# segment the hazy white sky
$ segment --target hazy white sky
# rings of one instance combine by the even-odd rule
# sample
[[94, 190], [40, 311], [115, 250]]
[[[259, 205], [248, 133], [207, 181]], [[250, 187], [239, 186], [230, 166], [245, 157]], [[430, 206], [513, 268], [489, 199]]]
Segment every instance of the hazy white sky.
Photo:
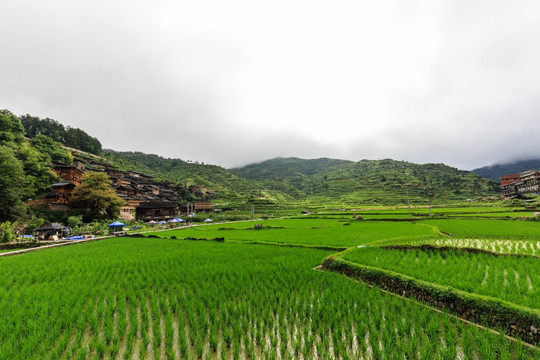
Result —
[[82, 129], [101, 140], [106, 149], [138, 151], [231, 167], [279, 156], [330, 157], [354, 160], [388, 158], [418, 162], [443, 162], [466, 170], [509, 158], [540, 156], [540, 2], [523, 0], [491, 1], [428, 0], [422, 1], [319, 1], [315, 0], [231, 1], [107, 0], [80, 1], [56, 0], [5, 0], [0, 2], [0, 106], [20, 115], [27, 113]]

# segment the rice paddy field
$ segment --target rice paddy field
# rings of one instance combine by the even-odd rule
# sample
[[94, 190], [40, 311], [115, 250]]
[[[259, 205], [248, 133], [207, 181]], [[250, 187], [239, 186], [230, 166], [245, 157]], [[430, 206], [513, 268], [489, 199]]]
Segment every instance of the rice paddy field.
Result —
[[[210, 225], [189, 227], [177, 230], [157, 232], [156, 236], [165, 237], [189, 238], [189, 237], [210, 239], [217, 238], [223, 238], [227, 241], [250, 242], [254, 241], [267, 243], [322, 246], [346, 247], [370, 243], [376, 240], [385, 239], [429, 239], [440, 236], [431, 227], [409, 222], [361, 222], [348, 216], [334, 219], [325, 219], [305, 217], [296, 219], [282, 219]], [[262, 225], [261, 229], [254, 228], [258, 224]]]
[[[540, 223], [532, 221], [481, 219], [449, 219], [410, 221], [358, 221], [347, 213], [331, 216], [318, 214], [301, 218], [264, 220], [196, 226], [145, 234], [159, 237], [122, 237], [41, 250], [0, 260], [0, 359], [481, 359], [540, 359], [538, 349], [469, 323], [416, 301], [395, 296], [336, 273], [316, 270], [324, 259], [348, 247], [341, 255], [354, 262], [394, 271], [429, 282], [500, 299], [521, 306], [539, 310], [539, 286]], [[443, 252], [417, 249], [394, 249], [382, 247], [391, 244], [444, 246], [452, 248]], [[465, 253], [458, 249], [470, 247], [501, 253], [520, 253], [524, 256]], [[223, 242], [201, 240], [223, 238]], [[438, 230], [453, 234], [449, 237]]]
[[415, 249], [388, 249], [377, 247], [363, 247], [347, 252], [344, 258], [347, 260], [367, 265], [387, 269], [433, 283], [450, 286], [457, 289], [501, 299], [523, 306], [535, 309], [540, 309], [540, 272], [538, 271], [540, 262], [539, 258], [528, 256], [495, 256], [491, 254], [475, 253], [469, 253], [457, 250], [444, 251]]

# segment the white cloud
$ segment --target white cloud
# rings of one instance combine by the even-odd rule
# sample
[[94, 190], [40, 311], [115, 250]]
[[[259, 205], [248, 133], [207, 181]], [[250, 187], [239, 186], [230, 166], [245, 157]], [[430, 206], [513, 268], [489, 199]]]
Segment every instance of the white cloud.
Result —
[[65, 124], [82, 128], [102, 141], [105, 146], [120, 150], [139, 150], [168, 156], [234, 166], [275, 156], [336, 157], [353, 159], [390, 157], [419, 162], [442, 162], [468, 169], [505, 158], [538, 153], [540, 146], [534, 138], [540, 127], [537, 104], [540, 94], [540, 47], [540, 5], [533, 1], [442, 1], [419, 1], [412, 5], [399, 1], [362, 2], [278, 1], [263, 3], [248, 1], [101, 1], [89, 2], [20, 0], [0, 3], [0, 30], [3, 55], [0, 59], [0, 105], [15, 112], [53, 118]]

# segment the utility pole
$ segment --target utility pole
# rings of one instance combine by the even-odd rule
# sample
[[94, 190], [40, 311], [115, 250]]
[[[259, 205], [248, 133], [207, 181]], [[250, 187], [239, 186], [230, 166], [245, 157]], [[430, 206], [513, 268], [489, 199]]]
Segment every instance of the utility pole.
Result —
[[408, 190], [408, 184], [405, 184], [405, 187], [407, 199], [409, 215], [409, 218], [412, 219], [412, 215], [411, 210], [410, 202]]
[[424, 188], [426, 191], [426, 192], [428, 199], [429, 216], [430, 217], [432, 217], [431, 207], [430, 198], [431, 197], [430, 188], [431, 187], [427, 186]]

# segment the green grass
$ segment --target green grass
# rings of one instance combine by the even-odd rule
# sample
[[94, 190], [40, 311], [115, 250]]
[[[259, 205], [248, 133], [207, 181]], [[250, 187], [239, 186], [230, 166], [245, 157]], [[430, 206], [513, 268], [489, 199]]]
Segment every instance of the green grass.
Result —
[[[186, 238], [190, 237], [210, 239], [224, 237], [226, 241], [263, 242], [282, 244], [311, 245], [324, 246], [345, 247], [366, 244], [379, 240], [388, 239], [422, 239], [438, 237], [438, 234], [429, 227], [407, 222], [390, 222], [364, 221], [337, 219], [314, 219], [306, 217], [298, 219], [280, 219], [239, 223], [209, 225], [155, 233], [161, 237], [169, 237]], [[264, 229], [258, 230], [254, 229], [255, 224], [262, 224]]]
[[301, 353], [304, 358], [399, 358], [405, 357], [436, 358], [456, 358], [459, 352], [466, 358], [528, 359], [536, 355], [520, 345], [481, 329], [467, 325], [417, 304], [383, 294], [378, 289], [365, 286], [340, 275], [312, 270], [331, 252], [321, 250], [164, 239], [115, 238], [0, 259], [0, 359], [130, 358], [134, 356], [148, 358], [298, 358]]

